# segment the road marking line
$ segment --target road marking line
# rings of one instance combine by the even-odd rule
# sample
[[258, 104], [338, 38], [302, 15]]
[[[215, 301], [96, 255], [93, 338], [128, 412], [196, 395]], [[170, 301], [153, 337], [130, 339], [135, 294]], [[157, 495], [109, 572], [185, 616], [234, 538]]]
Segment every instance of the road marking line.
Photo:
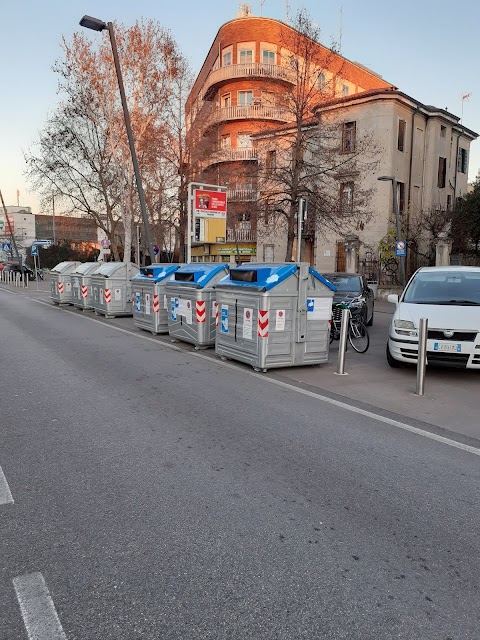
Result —
[[0, 468], [0, 505], [7, 504], [13, 504], [14, 502], [13, 497], [10, 491], [10, 489], [5, 476], [1, 467]]
[[[313, 398], [343, 409], [401, 429], [464, 451], [480, 456], [480, 449], [434, 433], [413, 426], [403, 422], [374, 413], [318, 393], [303, 389], [292, 384], [277, 380], [261, 374], [245, 370], [239, 366], [192, 351], [187, 352], [173, 345], [126, 330], [112, 325], [108, 325], [98, 320], [82, 315], [81, 317], [135, 337], [150, 341], [159, 346], [164, 346], [182, 352], [194, 357], [203, 359], [221, 366], [270, 383]], [[51, 304], [31, 298], [34, 301], [52, 308]], [[60, 310], [67, 311], [65, 308]]]
[[51, 597], [42, 574], [37, 572], [37, 573], [28, 574], [14, 578], [13, 583], [20, 607], [21, 613], [28, 636], [29, 640], [67, 640]]
[[0, 290], [11, 294], [14, 295], [19, 295], [19, 293], [17, 292], [11, 291], [8, 289], [4, 287], [0, 287]]

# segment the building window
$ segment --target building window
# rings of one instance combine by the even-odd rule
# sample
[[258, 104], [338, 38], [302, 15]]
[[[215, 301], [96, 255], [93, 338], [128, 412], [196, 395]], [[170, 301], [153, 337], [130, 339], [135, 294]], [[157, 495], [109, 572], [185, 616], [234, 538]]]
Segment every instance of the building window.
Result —
[[354, 186], [354, 182], [346, 182], [340, 184], [340, 210], [342, 214], [348, 214], [353, 212], [353, 204]]
[[271, 150], [267, 152], [266, 159], [266, 170], [268, 174], [269, 174], [276, 170], [276, 152], [275, 150]]
[[225, 149], [226, 148], [230, 148], [231, 146], [231, 138], [230, 134], [226, 134], [228, 135], [222, 135], [221, 138], [221, 148]]
[[342, 84], [341, 91], [342, 89], [342, 96], [348, 96], [349, 94], [349, 89], [348, 85]]
[[444, 139], [446, 138], [446, 126], [441, 125], [440, 133], [440, 137]]
[[239, 54], [239, 63], [242, 64], [252, 63], [253, 61], [253, 50], [251, 49], [240, 49]]
[[343, 124], [342, 131], [342, 151], [346, 153], [351, 153], [355, 151], [356, 143], [356, 122], [348, 122]]
[[322, 92], [325, 90], [326, 85], [326, 81], [325, 74], [321, 72], [318, 74], [317, 81], [317, 89]]
[[270, 50], [262, 50], [262, 63], [265, 64], [275, 64], [275, 52]]
[[405, 184], [401, 182], [397, 182], [397, 200], [399, 208], [399, 213], [404, 213], [405, 211]]
[[450, 211], [452, 207], [452, 197], [449, 193], [449, 195], [447, 195], [447, 210], [449, 210]]
[[251, 134], [247, 133], [238, 133], [237, 136], [236, 140], [237, 148], [252, 148], [252, 145]]
[[398, 125], [398, 136], [397, 147], [399, 151], [404, 152], [405, 141], [406, 127], [406, 121], [404, 120], [399, 120]]
[[224, 107], [230, 107], [231, 105], [231, 95], [232, 94], [228, 93], [221, 96], [221, 106]]
[[437, 184], [438, 188], [445, 188], [446, 184], [446, 169], [447, 159], [443, 157], [439, 157], [438, 168], [438, 173]]
[[239, 91], [238, 94], [238, 105], [251, 105], [253, 102], [253, 91]]
[[222, 62], [222, 66], [231, 66], [232, 64], [232, 51], [228, 51], [223, 53]]
[[466, 174], [468, 170], [468, 153], [466, 149], [460, 148], [459, 147], [458, 156], [458, 165], [457, 169], [459, 173], [461, 173]]

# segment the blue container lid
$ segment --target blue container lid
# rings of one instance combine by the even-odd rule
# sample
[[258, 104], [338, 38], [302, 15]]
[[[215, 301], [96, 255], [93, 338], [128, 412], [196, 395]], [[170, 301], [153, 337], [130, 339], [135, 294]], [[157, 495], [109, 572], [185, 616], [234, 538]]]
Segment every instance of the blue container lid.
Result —
[[198, 288], [203, 288], [219, 273], [227, 271], [228, 267], [225, 263], [195, 263], [193, 264], [186, 264], [179, 268], [171, 277], [168, 282], [176, 285], [193, 287]]
[[[228, 275], [219, 282], [217, 286], [222, 287], [248, 287], [267, 292], [297, 272], [298, 268], [298, 264], [294, 263], [247, 263], [231, 269]], [[310, 267], [308, 272], [334, 292], [336, 288], [326, 279]]]
[[154, 264], [140, 268], [140, 272], [132, 278], [132, 282], [143, 282], [147, 281], [151, 282], [158, 283], [170, 276], [179, 269], [179, 264], [166, 263], [168, 264]]

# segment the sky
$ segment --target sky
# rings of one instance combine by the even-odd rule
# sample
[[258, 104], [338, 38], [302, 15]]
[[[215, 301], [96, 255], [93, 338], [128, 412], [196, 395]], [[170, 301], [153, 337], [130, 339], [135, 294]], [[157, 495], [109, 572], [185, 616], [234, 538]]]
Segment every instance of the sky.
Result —
[[[7, 206], [17, 204], [17, 190], [20, 191], [19, 205], [31, 206], [34, 213], [40, 213], [40, 200], [24, 177], [24, 154], [38, 138], [49, 114], [57, 105], [57, 79], [51, 67], [61, 55], [61, 38], [71, 39], [73, 33], [80, 29], [79, 20], [85, 14], [107, 21], [118, 21], [130, 27], [138, 18], [152, 18], [170, 30], [195, 73], [199, 71], [220, 26], [237, 15], [239, 4], [237, 0], [156, 0], [1, 0], [2, 28], [0, 34], [0, 188]], [[379, 0], [330, 0], [322, 3], [317, 0], [250, 0], [252, 13], [286, 21], [287, 5], [292, 18], [300, 7], [307, 9], [311, 18], [321, 29], [323, 44], [338, 42], [342, 23], [342, 54], [371, 68], [405, 93], [425, 104], [447, 109], [461, 117], [463, 94], [472, 92], [470, 99], [463, 102], [463, 125], [480, 134], [480, 84], [478, 80], [479, 56], [478, 42], [474, 34], [480, 21], [480, 1], [458, 0], [453, 4], [446, 0], [404, 0], [394, 6]], [[471, 145], [469, 177], [472, 181], [480, 169], [480, 138]], [[100, 38], [98, 34], [88, 31], [92, 38]]]

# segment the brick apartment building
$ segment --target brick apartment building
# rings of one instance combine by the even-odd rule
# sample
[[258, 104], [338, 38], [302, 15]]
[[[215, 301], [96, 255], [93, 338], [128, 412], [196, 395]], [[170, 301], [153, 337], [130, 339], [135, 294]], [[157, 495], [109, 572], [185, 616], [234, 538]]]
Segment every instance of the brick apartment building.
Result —
[[64, 241], [97, 248], [99, 247], [98, 230], [94, 220], [91, 218], [67, 216], [58, 215], [54, 217], [50, 215], [42, 215], [36, 214], [35, 219], [36, 238], [60, 242]]
[[[286, 238], [278, 229], [264, 224], [260, 211], [263, 195], [259, 175], [269, 161], [269, 154], [279, 139], [295, 120], [285, 101], [286, 94], [291, 93], [297, 78], [291, 64], [294, 49], [301, 50], [301, 34], [280, 21], [252, 15], [245, 4], [243, 12], [220, 28], [187, 100], [186, 111], [187, 132], [195, 181], [228, 186], [227, 243], [193, 248], [192, 260], [230, 261], [235, 252], [235, 236], [243, 259], [256, 259], [260, 261], [286, 260]], [[478, 135], [463, 125], [458, 117], [442, 109], [420, 103], [360, 64], [348, 60], [315, 41], [308, 51], [319, 71], [314, 80], [311, 117], [318, 122], [327, 117], [337, 122], [340, 130], [339, 153], [346, 154], [345, 139], [355, 148], [355, 140], [368, 135], [378, 150], [378, 165], [374, 173], [361, 179], [357, 176], [339, 176], [333, 195], [339, 200], [348, 200], [348, 206], [355, 207], [355, 195], [362, 187], [372, 192], [371, 207], [375, 214], [366, 224], [350, 228], [343, 221], [335, 232], [310, 234], [302, 243], [303, 257], [325, 272], [342, 268], [345, 237], [354, 233], [358, 238], [361, 256], [376, 254], [380, 241], [392, 225], [392, 183], [376, 181], [378, 176], [395, 176], [398, 183], [397, 196], [402, 215], [416, 214], [420, 211], [450, 207], [467, 189], [469, 147]]]
[[[245, 4], [240, 15], [220, 28], [187, 100], [186, 119], [189, 145], [191, 150], [193, 174], [196, 180], [228, 187], [227, 244], [194, 249], [192, 255], [194, 260], [230, 260], [235, 248], [233, 242], [236, 238], [244, 260], [256, 254], [256, 222], [258, 178], [258, 152], [252, 136], [275, 130], [278, 126], [292, 121], [293, 115], [285, 101], [285, 94], [296, 82], [297, 77], [290, 65], [293, 43], [301, 35], [291, 27], [277, 20], [252, 16]], [[392, 86], [369, 69], [348, 60], [315, 42], [311, 51], [318, 71], [313, 88], [320, 98], [361, 94], [374, 89], [388, 89]]]

